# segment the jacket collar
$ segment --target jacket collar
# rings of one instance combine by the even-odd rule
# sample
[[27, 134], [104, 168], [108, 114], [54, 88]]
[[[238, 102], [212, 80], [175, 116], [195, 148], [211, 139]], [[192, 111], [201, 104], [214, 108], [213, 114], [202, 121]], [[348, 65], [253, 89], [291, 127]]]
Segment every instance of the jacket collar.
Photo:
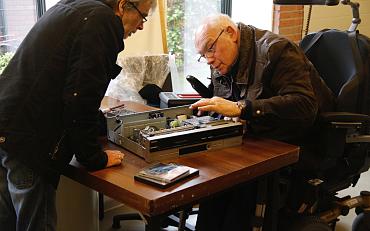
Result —
[[252, 41], [253, 31], [252, 33], [252, 28], [242, 23], [238, 23], [238, 27], [240, 32], [240, 39], [239, 54], [238, 59], [233, 68], [231, 68], [236, 70], [236, 74], [234, 77], [235, 82], [238, 84], [247, 84], [250, 71], [250, 70], [252, 66], [251, 64], [253, 55], [252, 52], [253, 51], [252, 46], [253, 45]]

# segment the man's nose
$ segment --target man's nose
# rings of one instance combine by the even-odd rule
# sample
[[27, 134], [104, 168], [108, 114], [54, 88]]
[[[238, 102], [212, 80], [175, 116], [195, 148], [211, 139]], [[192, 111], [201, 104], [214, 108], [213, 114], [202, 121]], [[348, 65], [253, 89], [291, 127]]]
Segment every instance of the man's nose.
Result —
[[137, 29], [139, 30], [143, 30], [144, 28], [144, 23], [142, 23], [138, 25]]
[[214, 57], [207, 57], [209, 58], [206, 57], [207, 64], [209, 65], [213, 64], [215, 60]]

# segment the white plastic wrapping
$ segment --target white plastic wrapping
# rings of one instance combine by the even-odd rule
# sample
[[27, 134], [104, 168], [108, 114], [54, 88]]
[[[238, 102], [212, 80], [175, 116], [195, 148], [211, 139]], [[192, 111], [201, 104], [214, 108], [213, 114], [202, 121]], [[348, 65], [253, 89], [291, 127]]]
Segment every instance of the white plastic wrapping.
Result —
[[148, 84], [155, 84], [160, 87], [162, 87], [166, 79], [169, 72], [169, 58], [167, 54], [162, 54], [158, 55], [129, 56], [119, 56], [117, 62], [122, 68], [121, 72], [116, 79], [112, 80], [107, 90], [106, 95], [107, 95], [120, 100], [140, 102], [141, 103], [145, 103], [145, 101], [138, 93], [142, 87]]

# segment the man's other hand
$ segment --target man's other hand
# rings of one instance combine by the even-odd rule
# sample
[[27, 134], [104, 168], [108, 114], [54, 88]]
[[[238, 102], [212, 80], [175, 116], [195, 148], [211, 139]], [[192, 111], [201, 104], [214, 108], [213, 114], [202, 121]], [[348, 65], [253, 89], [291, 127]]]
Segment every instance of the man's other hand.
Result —
[[231, 101], [224, 99], [220, 97], [212, 97], [214, 98], [200, 100], [190, 106], [190, 109], [197, 109], [201, 112], [208, 111], [217, 112], [215, 113], [221, 114], [228, 117], [239, 117], [241, 114], [241, 109], [238, 107], [236, 102]]
[[124, 154], [122, 152], [115, 150], [105, 150], [105, 151], [107, 155], [108, 159], [106, 167], [112, 167], [110, 166], [120, 165], [122, 162], [124, 158]]

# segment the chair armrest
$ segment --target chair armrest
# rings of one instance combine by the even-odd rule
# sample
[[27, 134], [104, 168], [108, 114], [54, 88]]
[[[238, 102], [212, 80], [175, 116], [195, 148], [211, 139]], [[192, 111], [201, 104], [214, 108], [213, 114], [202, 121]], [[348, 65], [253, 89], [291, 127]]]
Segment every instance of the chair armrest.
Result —
[[320, 120], [325, 123], [333, 126], [336, 128], [357, 128], [361, 127], [364, 122], [366, 122], [370, 121], [370, 116], [363, 114], [352, 113], [346, 112], [326, 112], [320, 114]]
[[370, 143], [370, 135], [362, 135], [352, 134], [354, 135], [350, 135], [346, 137], [346, 143]]
[[[364, 122], [366, 122], [370, 121], [370, 116], [364, 114], [360, 114], [344, 112], [325, 112], [327, 113], [322, 113], [320, 114], [320, 118], [323, 122], [332, 126], [335, 128], [360, 128]], [[353, 133], [351, 134], [347, 134], [346, 137], [346, 143], [369, 143], [370, 141], [370, 135], [368, 134], [363, 134]]]
[[337, 5], [339, 4], [339, 0], [274, 0], [273, 2], [274, 4], [283, 5], [325, 5], [332, 6]]
[[326, 112], [320, 114], [321, 119], [326, 122], [363, 122], [370, 121], [370, 117], [369, 115], [353, 113], [345, 112]]

